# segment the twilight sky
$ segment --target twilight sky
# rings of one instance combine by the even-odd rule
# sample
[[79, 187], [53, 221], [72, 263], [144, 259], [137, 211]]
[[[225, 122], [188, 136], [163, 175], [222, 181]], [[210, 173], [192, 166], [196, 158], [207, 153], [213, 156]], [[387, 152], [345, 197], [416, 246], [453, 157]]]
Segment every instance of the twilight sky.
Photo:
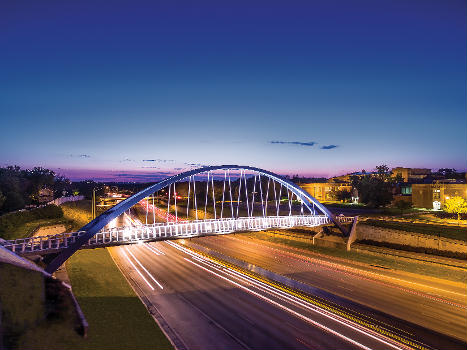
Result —
[[180, 171], [196, 164], [240, 164], [257, 166], [283, 174], [328, 176], [364, 169], [369, 170], [382, 163], [395, 166], [466, 169], [467, 151], [466, 84], [466, 0], [436, 0], [216, 1], [84, 1], [0, 1], [0, 166], [16, 164], [25, 167], [44, 166], [75, 179], [91, 177], [105, 179], [151, 178], [152, 174]]

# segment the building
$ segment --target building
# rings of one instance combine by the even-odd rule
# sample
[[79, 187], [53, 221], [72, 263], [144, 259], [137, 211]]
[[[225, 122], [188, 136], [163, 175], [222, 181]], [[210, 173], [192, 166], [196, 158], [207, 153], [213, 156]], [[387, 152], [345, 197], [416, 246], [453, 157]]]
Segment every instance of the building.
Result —
[[465, 183], [442, 181], [436, 181], [429, 184], [412, 184], [412, 202], [414, 207], [421, 208], [434, 209], [438, 210], [443, 209], [445, 201], [454, 196], [459, 196], [467, 200], [467, 184]]
[[38, 195], [38, 202], [42, 204], [45, 203], [47, 203], [53, 200], [54, 198], [54, 192], [52, 189], [45, 187], [41, 189], [40, 188]]
[[392, 169], [392, 175], [395, 176], [400, 175], [405, 183], [415, 181], [419, 181], [424, 179], [431, 175], [431, 169], [421, 168], [409, 168], [397, 167]]
[[325, 183], [310, 183], [300, 184], [301, 189], [302, 188], [319, 201], [332, 201], [336, 200], [335, 195], [337, 191], [347, 191], [352, 193], [352, 185], [344, 183], [324, 182]]

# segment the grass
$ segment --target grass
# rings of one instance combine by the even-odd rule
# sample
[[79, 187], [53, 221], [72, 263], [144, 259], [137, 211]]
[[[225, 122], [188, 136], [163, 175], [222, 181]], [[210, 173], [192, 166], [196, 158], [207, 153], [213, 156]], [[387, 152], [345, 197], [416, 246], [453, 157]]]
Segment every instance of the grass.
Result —
[[425, 223], [416, 223], [393, 221], [369, 219], [361, 223], [377, 227], [385, 228], [424, 234], [443, 237], [458, 240], [467, 241], [467, 229], [464, 227], [458, 227], [445, 225], [441, 225]]
[[77, 251], [67, 262], [67, 268], [75, 296], [76, 296], [89, 324], [88, 338], [72, 343], [60, 348], [83, 349], [172, 349], [171, 344], [164, 335], [114, 263], [108, 251], [102, 247], [98, 249]]
[[280, 244], [291, 247], [307, 250], [311, 252], [322, 254], [331, 257], [341, 258], [349, 260], [349, 265], [353, 261], [360, 262], [371, 265], [383, 266], [391, 269], [404, 271], [437, 278], [458, 282], [467, 283], [467, 273], [464, 271], [452, 269], [448, 267], [429, 265], [416, 262], [412, 262], [390, 258], [382, 257], [335, 248], [319, 247], [306, 242], [302, 242], [265, 232], [255, 232], [242, 234], [248, 237], [253, 237], [258, 239]]
[[62, 224], [66, 227], [67, 230], [71, 228], [73, 222], [64, 218], [57, 218], [55, 219], [42, 219], [31, 221], [22, 225], [17, 226], [12, 230], [9, 231], [12, 237], [19, 238], [29, 237], [33, 235], [35, 230], [36, 230], [40, 227], [47, 226]]
[[82, 201], [69, 202], [62, 204], [61, 207], [63, 211], [65, 219], [70, 220], [72, 224], [70, 229], [74, 231], [77, 230], [88, 223], [88, 222], [92, 220], [91, 211], [91, 200], [80, 200]]

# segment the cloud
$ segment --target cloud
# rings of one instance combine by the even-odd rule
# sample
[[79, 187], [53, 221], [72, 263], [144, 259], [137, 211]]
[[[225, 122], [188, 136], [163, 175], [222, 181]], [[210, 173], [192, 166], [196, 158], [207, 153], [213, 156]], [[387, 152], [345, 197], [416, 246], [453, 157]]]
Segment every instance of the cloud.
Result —
[[200, 167], [204, 167], [208, 165], [205, 165], [197, 163], [183, 163], [186, 165], [192, 167], [196, 167], [196, 168]]
[[91, 156], [87, 154], [80, 154], [78, 155], [74, 154], [70, 154], [69, 157], [76, 158], [81, 158], [85, 159], [87, 158], [91, 158]]
[[332, 145], [322, 146], [321, 149], [326, 150], [333, 149], [338, 147], [340, 146], [336, 145], [330, 144]]
[[119, 162], [135, 162], [135, 160], [133, 159], [128, 158], [125, 158]]
[[140, 168], [145, 168], [148, 169], [146, 168], [154, 169], [158, 169], [161, 167], [155, 166], [143, 166]]
[[317, 143], [312, 141], [308, 142], [290, 141], [270, 141], [271, 144], [288, 144], [292, 145], [307, 146], [313, 146]]
[[175, 162], [175, 160], [161, 159], [144, 159], [141, 161], [146, 162], [155, 162], [164, 163]]

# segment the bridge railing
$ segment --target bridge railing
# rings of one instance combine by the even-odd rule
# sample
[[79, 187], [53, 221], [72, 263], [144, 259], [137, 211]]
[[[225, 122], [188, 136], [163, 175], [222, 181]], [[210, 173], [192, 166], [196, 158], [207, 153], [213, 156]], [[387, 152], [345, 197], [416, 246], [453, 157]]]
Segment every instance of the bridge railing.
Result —
[[[273, 228], [290, 228], [300, 226], [312, 227], [330, 224], [331, 220], [325, 215], [294, 215], [290, 216], [249, 217], [214, 219], [161, 223], [150, 224], [137, 226], [116, 227], [109, 230], [100, 231], [82, 247], [87, 248], [94, 246], [103, 246], [161, 239], [193, 237], [210, 234], [223, 234], [241, 231], [258, 231]], [[75, 232], [25, 238], [7, 241], [4, 247], [14, 252], [22, 254], [58, 250], [65, 249], [76, 241], [85, 231]], [[337, 220], [343, 224], [352, 222], [353, 217], [338, 216]]]

